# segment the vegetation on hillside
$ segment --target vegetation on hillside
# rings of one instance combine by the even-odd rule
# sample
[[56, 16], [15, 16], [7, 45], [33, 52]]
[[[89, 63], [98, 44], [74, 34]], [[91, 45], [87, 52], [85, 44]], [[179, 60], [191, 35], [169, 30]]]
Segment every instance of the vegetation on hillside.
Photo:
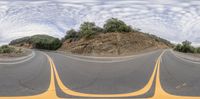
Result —
[[[166, 46], [171, 47], [172, 44], [168, 41], [157, 36], [141, 32], [140, 33], [140, 29], [134, 29], [121, 20], [114, 18], [113, 18], [106, 20], [106, 21], [102, 28], [98, 26], [93, 22], [83, 22], [78, 30], [71, 29], [67, 31], [65, 36], [61, 41], [57, 38], [52, 37], [47, 35], [38, 35], [17, 39], [10, 42], [10, 45], [21, 46], [29, 48], [43, 49], [50, 50], [55, 50], [61, 47], [62, 43], [65, 44], [67, 43], [65, 41], [69, 42], [69, 43], [77, 41], [76, 43], [78, 43], [82, 42], [81, 44], [85, 46], [84, 48], [88, 48], [90, 45], [90, 49], [92, 49], [97, 45], [94, 45], [97, 44], [99, 48], [97, 49], [101, 49], [99, 45], [103, 45], [102, 46], [102, 49], [107, 50], [106, 48], [109, 47], [109, 49], [112, 49], [112, 53], [115, 49], [119, 49], [119, 46], [123, 45], [124, 47], [121, 48], [126, 48], [130, 47], [131, 48], [138, 47], [138, 49], [144, 47], [144, 49], [150, 47], [157, 46], [158, 48], [162, 46]], [[97, 43], [93, 44], [88, 42], [91, 40], [91, 42], [95, 41]], [[73, 45], [77, 45], [74, 42]], [[70, 47], [72, 46], [67, 46]]]
[[103, 31], [104, 30], [99, 27], [94, 24], [96, 23], [90, 22], [83, 22], [85, 23], [81, 24], [80, 29], [80, 37], [90, 38], [91, 36]]
[[[73, 29], [72, 29], [68, 31], [67, 30], [65, 37], [61, 40], [63, 41], [68, 40], [72, 41], [76, 41], [82, 38], [87, 38], [85, 39], [93, 37], [95, 35], [102, 33], [134, 33], [138, 32], [139, 33], [143, 33], [139, 31], [141, 30], [139, 29], [134, 29], [121, 20], [115, 18], [111, 18], [107, 20], [106, 19], [105, 25], [104, 23], [103, 28], [96, 26], [94, 22], [85, 22], [82, 24], [81, 25], [78, 31], [77, 31]], [[166, 44], [166, 45], [170, 47], [174, 46], [170, 42], [166, 40], [151, 34], [145, 33], [144, 34], [150, 37], [156, 41], [158, 42], [162, 42]]]
[[122, 21], [115, 18], [110, 18], [112, 19], [108, 19], [104, 25], [103, 27], [104, 27], [105, 32], [133, 32], [133, 31], [132, 27], [127, 25]]
[[4, 54], [15, 53], [21, 53], [23, 51], [21, 49], [17, 49], [13, 47], [6, 45], [2, 45], [4, 46], [0, 46], [0, 54]]
[[96, 26], [94, 22], [85, 22], [82, 24], [81, 25], [79, 30], [77, 31], [76, 31], [73, 29], [70, 30], [66, 32], [66, 37], [65, 35], [64, 40], [69, 39], [77, 40], [81, 38], [89, 38], [97, 34], [102, 33], [106, 33], [117, 32], [124, 33], [138, 31], [131, 28], [133, 27], [127, 25], [122, 21], [115, 18], [111, 18], [110, 20], [109, 18], [103, 26], [103, 28], [102, 28], [98, 26]]
[[174, 49], [175, 50], [180, 52], [189, 53], [200, 53], [200, 47], [196, 48], [193, 46], [192, 47], [192, 42], [186, 40], [181, 43], [183, 44], [177, 44]]
[[173, 46], [170, 42], [166, 40], [151, 34], [141, 32], [141, 30], [136, 28], [133, 28], [121, 20], [115, 18], [111, 18], [111, 19], [106, 20], [104, 25], [103, 26], [103, 27], [96, 26], [94, 22], [85, 22], [81, 24], [79, 29], [76, 30], [72, 29], [66, 32], [66, 36], [62, 39], [63, 43], [62, 47], [59, 50], [71, 52], [76, 54], [89, 55], [101, 55], [105, 56], [120, 55], [127, 55], [140, 52], [140, 51], [149, 50], [153, 50], [157, 49], [168, 48]]
[[42, 49], [51, 50], [55, 50], [59, 48], [62, 44], [62, 42], [57, 38], [52, 37], [47, 35], [33, 35], [35, 36], [21, 38], [19, 39], [14, 40], [10, 42], [10, 45], [15, 45], [20, 44], [20, 46], [24, 46], [26, 44], [32, 45], [32, 48]]

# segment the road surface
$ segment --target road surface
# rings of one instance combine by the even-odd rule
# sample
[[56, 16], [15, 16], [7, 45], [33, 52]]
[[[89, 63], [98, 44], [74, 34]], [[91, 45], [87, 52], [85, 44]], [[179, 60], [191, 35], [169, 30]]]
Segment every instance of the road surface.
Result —
[[171, 50], [160, 50], [156, 51], [126, 58], [112, 59], [108, 61], [96, 58], [91, 59], [87, 57], [87, 58], [61, 54], [53, 52], [34, 51], [35, 55], [29, 59], [16, 61], [12, 62], [0, 62], [0, 99], [20, 98], [29, 99], [40, 99], [48, 98], [46, 99], [67, 98], [127, 98], [125, 97], [131, 98], [170, 99], [168, 98], [179, 99], [185, 98], [188, 99], [200, 99], [200, 63], [196, 62], [189, 61], [181, 58], [173, 54]]

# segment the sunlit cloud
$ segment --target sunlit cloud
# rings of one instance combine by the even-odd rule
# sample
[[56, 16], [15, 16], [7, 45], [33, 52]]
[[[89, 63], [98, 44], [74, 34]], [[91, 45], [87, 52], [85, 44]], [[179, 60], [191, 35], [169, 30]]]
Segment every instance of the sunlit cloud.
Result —
[[17, 38], [37, 34], [48, 34], [60, 38], [64, 36], [66, 31], [71, 28], [77, 29], [82, 22], [87, 21], [94, 21], [97, 25], [102, 26], [105, 20], [109, 18], [114, 17], [118, 18], [124, 21], [128, 24], [133, 26], [133, 27], [142, 29], [142, 31], [154, 34], [169, 40], [173, 42], [179, 42], [187, 39], [193, 42], [197, 45], [200, 44], [200, 20], [200, 1], [198, 0], [141, 0], [0, 0], [0, 43], [7, 43], [11, 40]]

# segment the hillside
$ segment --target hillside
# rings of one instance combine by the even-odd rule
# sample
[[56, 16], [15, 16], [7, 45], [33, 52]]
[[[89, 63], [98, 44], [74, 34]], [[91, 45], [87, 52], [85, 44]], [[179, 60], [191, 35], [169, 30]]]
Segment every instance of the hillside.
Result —
[[60, 40], [57, 38], [51, 37], [53, 36], [43, 35], [35, 35], [33, 36], [20, 38], [15, 40], [11, 41], [9, 45], [17, 46], [19, 47], [32, 48], [41, 49], [54, 50], [58, 49], [61, 45], [62, 44]]
[[151, 51], [157, 49], [168, 48], [172, 46], [171, 43], [165, 40], [155, 36], [139, 32], [121, 33], [115, 32], [111, 32], [113, 33], [100, 33], [96, 35], [89, 39], [82, 38], [78, 40], [73, 41], [73, 39], [68, 39], [65, 41], [64, 42], [62, 46], [59, 50], [69, 52], [71, 52], [75, 54], [90, 55], [107, 56], [124, 55], [128, 55], [138, 53], [144, 51]]
[[69, 52], [69, 53], [85, 55], [108, 56], [129, 55], [159, 49], [168, 48], [173, 46], [170, 42], [157, 36], [141, 32], [139, 31], [141, 30], [134, 29], [129, 25], [128, 25], [124, 22], [115, 18], [112, 18], [107, 20], [103, 26], [103, 27], [96, 26], [94, 22], [85, 22], [81, 24], [79, 30], [75, 31], [77, 30], [72, 29], [68, 31], [67, 32], [64, 38], [62, 38], [62, 43], [59, 39], [46, 35], [37, 35], [29, 37], [26, 37], [11, 41], [10, 45], [26, 47], [27, 48], [34, 48], [39, 49], [54, 50], [58, 49], [60, 51]]
[[59, 50], [62, 51], [70, 52], [76, 54], [87, 55], [108, 56], [128, 55], [145, 52], [148, 51], [156, 50], [157, 49], [168, 48], [173, 46], [170, 42], [157, 36], [141, 32], [140, 33], [140, 29], [135, 29], [131, 27], [133, 26], [128, 25], [124, 22], [123, 21], [116, 18], [111, 18], [107, 20], [106, 19], [105, 25], [104, 23], [103, 27], [96, 26], [94, 22], [83, 22], [80, 26], [79, 30], [77, 31], [73, 29], [67, 31], [66, 36], [62, 39], [63, 43], [63, 44]]

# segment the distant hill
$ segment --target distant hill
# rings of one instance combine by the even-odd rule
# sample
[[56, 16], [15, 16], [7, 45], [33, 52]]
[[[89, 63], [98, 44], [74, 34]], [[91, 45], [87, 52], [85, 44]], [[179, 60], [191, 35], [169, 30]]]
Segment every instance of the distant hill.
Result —
[[20, 38], [15, 40], [11, 41], [9, 45], [12, 45], [20, 47], [33, 48], [41, 49], [54, 50], [58, 49], [61, 45], [62, 44], [60, 40], [57, 38], [51, 37], [53, 36], [43, 35], [35, 35], [33, 36]]

